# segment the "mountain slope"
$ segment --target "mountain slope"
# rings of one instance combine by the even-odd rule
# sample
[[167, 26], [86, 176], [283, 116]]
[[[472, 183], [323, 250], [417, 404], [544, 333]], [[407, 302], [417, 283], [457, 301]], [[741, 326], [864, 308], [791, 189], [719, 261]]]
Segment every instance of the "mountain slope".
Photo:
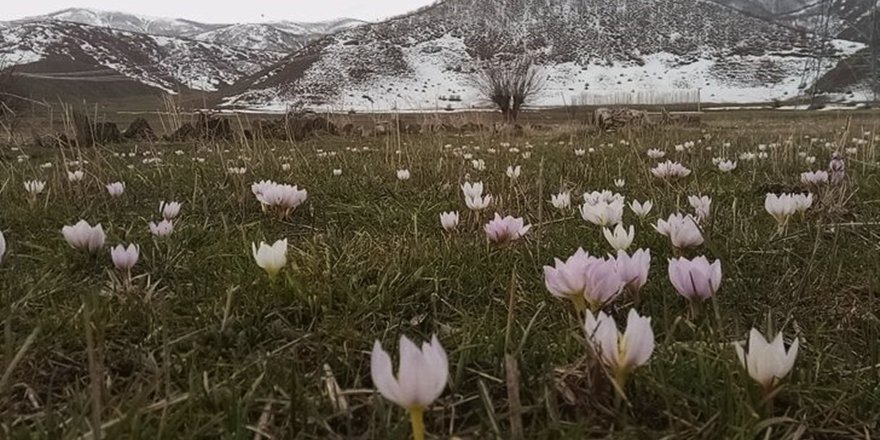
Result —
[[858, 41], [867, 43], [870, 37], [870, 23], [871, 13], [877, 8], [878, 4], [876, 0], [712, 0], [718, 3], [769, 20], [789, 26], [832, 37]]
[[213, 91], [229, 86], [243, 77], [255, 73], [277, 61], [281, 55], [277, 53], [255, 51], [186, 39], [122, 31], [108, 28], [56, 21], [42, 22], [18, 22], [0, 31], [0, 57], [8, 64], [29, 67], [21, 70], [24, 76], [49, 80], [89, 82], [104, 81], [108, 71], [117, 73], [116, 79], [123, 77], [144, 85], [173, 93], [181, 89]]
[[346, 18], [314, 23], [285, 21], [263, 23], [217, 24], [203, 23], [181, 19], [151, 17], [112, 11], [105, 11], [83, 8], [70, 8], [41, 16], [31, 17], [24, 21], [54, 21], [69, 22], [133, 32], [175, 37], [188, 38], [235, 47], [282, 52], [289, 52], [300, 49], [307, 43], [321, 36], [362, 25], [363, 21]]
[[[359, 27], [329, 36], [295, 54], [233, 89], [246, 91], [226, 98], [225, 105], [278, 110], [291, 105], [324, 106], [335, 109], [433, 109], [450, 105], [468, 107], [480, 101], [468, 80], [479, 59], [509, 56], [529, 49], [542, 69], [547, 88], [538, 103], [558, 105], [582, 100], [585, 92], [601, 91], [702, 90], [702, 100], [721, 102], [751, 102], [794, 96], [814, 78], [812, 57], [819, 49], [808, 35], [704, 0], [447, 0], [413, 13], [378, 24]], [[832, 56], [849, 54], [863, 47], [858, 43], [837, 42], [826, 49]], [[451, 96], [462, 99], [459, 105], [443, 101]]]

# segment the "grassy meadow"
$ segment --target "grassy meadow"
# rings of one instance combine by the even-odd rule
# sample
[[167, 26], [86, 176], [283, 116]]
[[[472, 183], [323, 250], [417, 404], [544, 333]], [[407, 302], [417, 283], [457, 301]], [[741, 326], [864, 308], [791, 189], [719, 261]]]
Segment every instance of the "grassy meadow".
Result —
[[[8, 244], [0, 269], [2, 340], [0, 395], [0, 437], [12, 439], [326, 439], [403, 439], [412, 437], [406, 413], [376, 392], [370, 376], [370, 350], [378, 339], [398, 365], [397, 341], [404, 334], [420, 344], [436, 334], [449, 356], [448, 387], [424, 414], [428, 438], [503, 438], [864, 439], [880, 437], [880, 131], [876, 113], [736, 114], [713, 114], [699, 127], [662, 127], [646, 131], [599, 133], [567, 124], [517, 135], [501, 133], [402, 135], [368, 138], [323, 137], [304, 142], [246, 141], [229, 144], [127, 144], [83, 150], [51, 150], [9, 145], [0, 150], [0, 227]], [[624, 293], [603, 308], [623, 327], [630, 307], [650, 318], [657, 345], [647, 363], [633, 371], [620, 391], [586, 343], [583, 316], [545, 288], [543, 268], [581, 248], [596, 256], [614, 253], [599, 227], [581, 219], [582, 193], [607, 189], [655, 205], [644, 221], [626, 207], [622, 223], [636, 227], [632, 250], [651, 249], [650, 277], [638, 298]], [[692, 306], [670, 284], [666, 260], [680, 254], [651, 225], [675, 212], [691, 213], [688, 195], [710, 195], [713, 215], [701, 226], [706, 243], [683, 254], [722, 260], [723, 280], [715, 298]], [[752, 326], [771, 336], [782, 330], [787, 344], [797, 336], [801, 347], [794, 366], [768, 400], [737, 359], [733, 344], [745, 340]], [[764, 208], [765, 193], [806, 192], [800, 173], [827, 168], [832, 152], [846, 150], [847, 180], [832, 194], [815, 191], [815, 204], [781, 232]], [[264, 178], [308, 189], [308, 200], [285, 219], [263, 211], [250, 186]], [[96, 258], [68, 246], [60, 230], [81, 220], [102, 224], [108, 239]], [[496, 213], [521, 217], [533, 228], [521, 239], [502, 247], [488, 244], [483, 226]], [[255, 264], [251, 245], [288, 239], [287, 265], [274, 280]], [[137, 243], [141, 252], [129, 288], [111, 262], [109, 247]], [[147, 224], [159, 220], [162, 200], [183, 203], [171, 236], [153, 238]], [[481, 180], [494, 203], [484, 212], [469, 212], [459, 185]], [[678, 180], [657, 179], [649, 169], [667, 159], [680, 162], [694, 172]], [[459, 210], [461, 223], [453, 234], [440, 228], [439, 213]], [[561, 211], [550, 204], [551, 195], [570, 190], [573, 208]], [[25, 180], [46, 180], [45, 191], [32, 197], [24, 190]], [[717, 156], [737, 161], [737, 169], [724, 174], [711, 162]], [[123, 195], [111, 198], [104, 185], [118, 181], [126, 184]], [[516, 180], [504, 174], [511, 164], [523, 167]], [[82, 169], [84, 180], [70, 183], [67, 172]], [[647, 157], [649, 147], [667, 152], [662, 160]], [[746, 152], [766, 152], [767, 158], [739, 159]], [[411, 170], [410, 180], [397, 180], [399, 169]], [[483, 159], [485, 170], [474, 169], [472, 159]], [[244, 174], [229, 174], [229, 167], [245, 167]]]

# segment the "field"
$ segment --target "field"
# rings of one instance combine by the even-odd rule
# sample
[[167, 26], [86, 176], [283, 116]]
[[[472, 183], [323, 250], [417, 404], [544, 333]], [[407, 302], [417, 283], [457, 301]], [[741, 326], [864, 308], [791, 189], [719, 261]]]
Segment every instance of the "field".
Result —
[[[296, 144], [261, 140], [226, 144], [127, 144], [83, 150], [3, 146], [0, 167], [0, 226], [8, 246], [0, 268], [3, 334], [0, 388], [0, 437], [14, 439], [299, 438], [405, 439], [413, 435], [406, 412], [376, 392], [371, 376], [371, 350], [378, 339], [397, 367], [399, 337], [406, 336], [420, 344], [435, 335], [448, 354], [448, 384], [423, 415], [428, 438], [768, 438], [866, 439], [880, 437], [880, 126], [876, 112], [742, 112], [710, 114], [699, 127], [663, 127], [645, 131], [598, 133], [567, 123], [518, 135], [494, 133], [405, 135], [365, 138], [323, 137]], [[630, 251], [651, 249], [649, 278], [637, 296], [626, 291], [600, 307], [624, 328], [630, 308], [651, 319], [655, 347], [649, 358], [615, 387], [614, 373], [588, 341], [582, 312], [547, 291], [543, 266], [568, 258], [580, 247], [596, 257], [615, 253], [600, 228], [581, 217], [582, 194], [605, 189], [654, 206], [644, 220], [625, 207], [622, 224], [636, 228]], [[787, 347], [797, 338], [800, 347], [791, 372], [762, 389], [738, 360], [734, 344], [745, 341], [752, 327], [771, 337], [781, 330]], [[721, 286], [710, 300], [688, 302], [670, 283], [668, 258], [703, 256], [722, 263]], [[675, 212], [693, 213], [690, 195], [711, 196], [711, 217], [700, 221], [703, 245], [679, 251], [651, 225]], [[286, 217], [260, 206], [251, 184], [268, 179], [308, 189], [308, 199]], [[813, 205], [781, 229], [765, 208], [765, 193], [814, 193]], [[95, 257], [68, 245], [61, 229], [82, 220], [103, 226], [107, 240]], [[532, 227], [521, 239], [500, 245], [489, 243], [483, 227], [496, 213], [521, 217]], [[251, 244], [288, 239], [287, 262], [275, 278], [256, 264]], [[845, 157], [846, 179], [835, 185], [806, 186], [800, 174], [826, 168], [835, 150]], [[160, 220], [161, 201], [182, 202], [172, 235], [153, 237], [147, 223]], [[111, 262], [110, 246], [138, 243], [141, 257], [128, 277]], [[484, 212], [469, 212], [460, 185], [480, 181], [494, 200]], [[650, 169], [665, 159], [680, 162], [693, 172], [679, 179], [655, 178]], [[443, 231], [439, 215], [447, 210], [461, 213], [456, 232]], [[572, 208], [556, 209], [549, 199], [562, 191], [571, 192]], [[733, 172], [721, 172], [711, 159], [721, 157], [738, 162]], [[23, 183], [35, 179], [47, 182], [42, 193], [28, 194]], [[124, 181], [124, 194], [112, 198], [104, 185]], [[647, 157], [650, 147], [665, 151], [663, 160]], [[523, 170], [515, 180], [505, 175], [508, 165]], [[82, 169], [85, 178], [69, 182], [68, 172]], [[396, 177], [403, 168], [411, 172], [408, 181]]]

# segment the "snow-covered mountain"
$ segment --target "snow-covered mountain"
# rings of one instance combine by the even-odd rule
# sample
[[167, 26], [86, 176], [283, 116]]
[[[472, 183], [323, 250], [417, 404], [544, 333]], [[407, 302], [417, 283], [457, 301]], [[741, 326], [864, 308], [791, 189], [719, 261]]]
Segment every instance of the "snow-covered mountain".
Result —
[[19, 76], [48, 80], [88, 83], [107, 80], [107, 72], [118, 73], [111, 78], [123, 78], [169, 92], [175, 92], [182, 89], [214, 91], [230, 85], [275, 63], [283, 56], [279, 53], [253, 50], [181, 38], [146, 34], [60, 21], [22, 21], [0, 30], [0, 57], [6, 65], [20, 66]]
[[[833, 60], [863, 48], [861, 43], [835, 40], [821, 47], [819, 42], [805, 32], [791, 29], [719, 4], [703, 0], [444, 0], [408, 15], [380, 23], [357, 27], [324, 38], [230, 89], [236, 92], [225, 99], [224, 105], [266, 109], [282, 109], [292, 104], [337, 109], [435, 109], [439, 107], [469, 107], [480, 101], [469, 80], [479, 59], [504, 57], [527, 50], [535, 55], [547, 88], [537, 104], [558, 105], [580, 101], [588, 93], [698, 90], [705, 102], [753, 102], [790, 98], [802, 92], [824, 71], [833, 67]], [[820, 50], [826, 54], [825, 66], [815, 64], [815, 56]]]
[[783, 24], [827, 36], [866, 42], [870, 39], [870, 31], [872, 12], [876, 11], [880, 4], [875, 0], [711, 0], [718, 3], [747, 13]]
[[231, 46], [288, 53], [297, 50], [318, 37], [361, 25], [363, 21], [346, 18], [316, 23], [284, 21], [261, 23], [217, 24], [203, 23], [182, 19], [143, 16], [119, 12], [105, 11], [83, 8], [70, 8], [40, 16], [30, 17], [24, 21], [55, 21], [70, 22], [134, 32], [166, 36], [188, 38]]

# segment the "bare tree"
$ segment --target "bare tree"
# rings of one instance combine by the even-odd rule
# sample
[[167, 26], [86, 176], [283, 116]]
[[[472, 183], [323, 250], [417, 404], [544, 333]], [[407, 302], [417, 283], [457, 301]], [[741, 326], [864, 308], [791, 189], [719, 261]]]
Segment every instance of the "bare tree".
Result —
[[531, 57], [522, 56], [510, 61], [491, 60], [485, 62], [473, 75], [472, 80], [473, 84], [482, 97], [496, 105], [504, 116], [509, 122], [516, 121], [523, 106], [537, 96], [545, 87], [538, 68]]

